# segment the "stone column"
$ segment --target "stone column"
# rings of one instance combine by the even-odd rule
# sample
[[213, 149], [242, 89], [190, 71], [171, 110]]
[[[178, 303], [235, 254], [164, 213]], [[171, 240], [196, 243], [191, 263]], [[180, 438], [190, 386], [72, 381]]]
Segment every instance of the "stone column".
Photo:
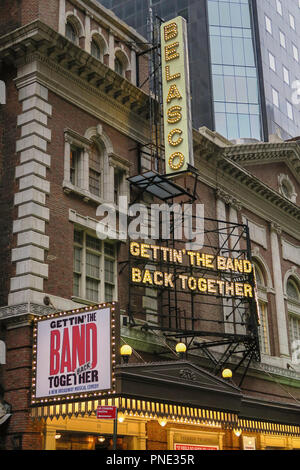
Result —
[[[46, 231], [46, 224], [49, 220], [50, 212], [47, 206], [47, 196], [50, 192], [50, 183], [47, 179], [46, 168], [50, 166], [51, 157], [47, 153], [47, 148], [51, 140], [51, 131], [48, 126], [48, 119], [52, 114], [52, 107], [48, 102], [48, 90], [37, 81], [27, 84], [26, 78], [28, 71], [26, 65], [18, 70], [17, 86], [19, 90], [19, 100], [22, 106], [22, 112], [18, 116], [17, 124], [20, 128], [20, 138], [16, 143], [16, 150], [20, 157], [20, 163], [16, 168], [16, 178], [18, 182], [18, 189], [15, 195], [14, 202], [17, 212], [13, 225], [13, 231], [17, 237], [17, 245], [12, 251], [12, 262], [16, 262], [16, 275], [10, 279], [10, 291], [7, 305], [15, 305], [31, 301], [38, 303], [43, 299], [43, 282], [48, 276], [48, 266], [45, 262], [44, 256], [45, 250], [49, 250], [49, 236], [45, 235]], [[37, 64], [33, 63], [30, 68], [36, 72]]]
[[108, 46], [109, 62], [108, 67], [114, 70], [114, 58], [115, 60], [114, 36], [112, 32], [113, 31], [109, 31], [109, 41]]
[[91, 21], [91, 17], [90, 15], [86, 10], [85, 15], [85, 50], [90, 53], [91, 51]]
[[[230, 203], [230, 198], [222, 191], [218, 191], [217, 196], [217, 209], [218, 229], [222, 232], [219, 235], [219, 247], [223, 246], [226, 251], [229, 247], [229, 243], [227, 239], [228, 235], [227, 229], [227, 225], [226, 220], [227, 222], [226, 209], [226, 203]], [[233, 307], [232, 300], [223, 298], [223, 311], [224, 321], [226, 321], [226, 317], [231, 313]], [[225, 323], [225, 333], [234, 333], [234, 329], [233, 325]], [[228, 256], [228, 252], [223, 253], [221, 249], [220, 254], [222, 256]], [[233, 321], [232, 320], [231, 316], [229, 321]]]
[[58, 31], [60, 34], [65, 35], [65, 0], [59, 0], [59, 22]]
[[279, 347], [279, 352], [281, 357], [289, 357], [289, 348], [288, 339], [287, 322], [285, 305], [284, 298], [283, 280], [282, 276], [281, 261], [281, 257], [278, 238], [281, 234], [281, 228], [277, 224], [273, 223], [271, 225], [271, 251], [272, 255], [273, 275], [274, 281], [275, 297], [277, 320], [278, 333]]

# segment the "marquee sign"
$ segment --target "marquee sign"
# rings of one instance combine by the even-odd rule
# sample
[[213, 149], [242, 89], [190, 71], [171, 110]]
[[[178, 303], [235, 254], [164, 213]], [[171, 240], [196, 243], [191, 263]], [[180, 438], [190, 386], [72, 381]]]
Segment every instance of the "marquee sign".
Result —
[[186, 21], [182, 17], [178, 17], [170, 21], [162, 24], [161, 29], [162, 76], [163, 94], [165, 146], [165, 159], [166, 173], [168, 174], [187, 170], [189, 164], [193, 165], [193, 150], [190, 91], [189, 68]]
[[49, 403], [76, 399], [77, 397], [84, 398], [96, 398], [100, 395], [113, 392], [114, 386], [113, 380], [115, 357], [115, 322], [114, 318], [115, 304], [112, 303], [52, 314], [42, 317], [35, 317], [33, 356], [32, 404]]
[[[232, 258], [220, 256], [189, 250], [178, 250], [171, 248], [157, 245], [135, 242], [130, 242], [130, 253], [132, 257], [148, 259], [158, 264], [162, 259], [166, 267], [166, 271], [145, 269], [135, 266], [131, 266], [131, 281], [136, 284], [141, 284], [147, 287], [163, 287], [171, 289], [176, 289], [175, 283], [178, 282], [181, 290], [202, 294], [218, 296], [247, 298], [252, 299], [254, 296], [254, 289], [252, 284], [246, 281], [249, 274], [253, 272], [253, 267], [250, 261], [243, 259]], [[215, 274], [226, 273], [231, 273], [235, 275], [234, 280], [229, 281], [215, 277], [189, 275], [190, 268], [202, 268]], [[178, 266], [186, 267], [186, 272], [177, 273], [176, 277], [167, 267]]]

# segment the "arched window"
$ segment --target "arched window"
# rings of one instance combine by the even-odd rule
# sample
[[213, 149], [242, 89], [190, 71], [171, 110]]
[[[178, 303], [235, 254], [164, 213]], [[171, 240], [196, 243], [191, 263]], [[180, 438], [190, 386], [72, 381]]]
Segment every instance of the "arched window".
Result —
[[257, 286], [257, 291], [259, 311], [260, 323], [258, 330], [259, 334], [260, 347], [263, 354], [269, 355], [270, 353], [269, 333], [268, 324], [268, 305], [267, 292], [265, 278], [266, 277], [262, 267], [258, 262], [254, 262], [256, 282]]
[[97, 59], [100, 60], [102, 59], [101, 54], [101, 49], [98, 43], [93, 39], [91, 43], [91, 55]]
[[298, 287], [294, 281], [290, 278], [287, 283], [287, 296], [289, 300], [295, 301], [299, 301], [299, 291]]
[[71, 22], [69, 21], [67, 21], [66, 25], [66, 29], [65, 33], [67, 38], [71, 41], [76, 44], [78, 41], [78, 37], [77, 32], [75, 28]]
[[122, 62], [121, 61], [121, 60], [116, 57], [115, 59], [114, 68], [115, 68], [115, 72], [122, 76], [124, 76], [124, 67]]
[[89, 156], [89, 191], [96, 196], [100, 197], [102, 192], [102, 157], [100, 149], [96, 143], [93, 143]]
[[286, 287], [287, 301], [288, 311], [289, 325], [290, 347], [292, 358], [292, 362], [299, 364], [300, 356], [300, 292], [299, 285], [294, 278], [290, 277], [287, 281]]

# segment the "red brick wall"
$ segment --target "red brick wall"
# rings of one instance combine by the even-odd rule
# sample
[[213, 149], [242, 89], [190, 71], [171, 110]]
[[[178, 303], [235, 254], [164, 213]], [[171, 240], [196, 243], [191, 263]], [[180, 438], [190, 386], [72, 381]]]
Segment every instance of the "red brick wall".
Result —
[[0, 26], [1, 36], [6, 34], [15, 29], [21, 26], [22, 6], [22, 0], [2, 0], [1, 5]]
[[260, 165], [255, 165], [247, 166], [250, 172], [256, 176], [262, 181], [270, 187], [278, 191], [279, 189], [278, 176], [281, 174], [288, 175], [291, 181], [295, 187], [296, 192], [298, 195], [297, 200], [297, 204], [300, 205], [300, 186], [296, 179], [289, 168], [288, 168], [286, 164], [282, 162], [274, 163]]
[[37, 450], [42, 448], [42, 426], [40, 422], [33, 421], [30, 415], [30, 395], [32, 364], [32, 328], [28, 326], [18, 328], [8, 329], [6, 333], [7, 364], [3, 366], [4, 372], [4, 379], [3, 383], [5, 391], [4, 400], [12, 405], [11, 416], [8, 422], [5, 445], [5, 449], [9, 450], [13, 449], [13, 438], [22, 434], [22, 450]]
[[0, 28], [0, 36], [8, 33], [19, 27], [27, 24], [39, 19], [57, 31], [58, 27], [58, 20], [59, 0], [2, 0], [1, 3]]
[[16, 72], [14, 68], [7, 66], [1, 75], [2, 80], [6, 82], [6, 105], [0, 105], [0, 218], [1, 222], [0, 239], [0, 306], [7, 305], [7, 297], [10, 283], [9, 279], [14, 273], [14, 268], [11, 263], [11, 251], [13, 244], [12, 226], [16, 209], [14, 206], [14, 192], [18, 190], [15, 178], [15, 167], [17, 163], [16, 146], [16, 140], [20, 134], [17, 128], [17, 115], [20, 111], [20, 106], [18, 100], [18, 93], [13, 80], [16, 76]]
[[[48, 147], [47, 151], [51, 156], [51, 167], [48, 171], [47, 177], [51, 186], [51, 192], [47, 199], [47, 204], [50, 210], [50, 220], [46, 227], [46, 233], [50, 238], [50, 245], [48, 255], [55, 258], [49, 262], [49, 278], [44, 283], [44, 290], [50, 294], [68, 298], [72, 297], [73, 275], [73, 223], [69, 222], [69, 208], [76, 210], [78, 213], [95, 219], [97, 204], [85, 203], [82, 198], [73, 194], [66, 195], [63, 190], [64, 166], [64, 129], [69, 128], [83, 136], [88, 128], [93, 127], [99, 124], [99, 120], [54, 94], [49, 92], [49, 102], [53, 108], [53, 113], [48, 125], [52, 132], [52, 140]], [[135, 147], [134, 141], [102, 122], [104, 131], [111, 140], [115, 153], [132, 162], [132, 174], [137, 171], [137, 163], [136, 152], [130, 150]]]

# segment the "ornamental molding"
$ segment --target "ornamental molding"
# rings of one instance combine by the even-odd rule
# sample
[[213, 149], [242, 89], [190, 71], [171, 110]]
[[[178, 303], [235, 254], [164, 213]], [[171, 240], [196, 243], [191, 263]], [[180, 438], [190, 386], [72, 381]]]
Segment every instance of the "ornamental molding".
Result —
[[[38, 20], [7, 35], [0, 38], [0, 62], [12, 63], [18, 67], [18, 76], [15, 80], [17, 88], [24, 86], [37, 81], [59, 96], [100, 119], [138, 142], [144, 143], [149, 132], [149, 128], [147, 124], [149, 101], [149, 96], [130, 82], [77, 46]], [[128, 110], [131, 116], [130, 122], [128, 122]]]
[[282, 227], [278, 224], [274, 222], [271, 222], [270, 227], [271, 231], [276, 233], [276, 234], [280, 236], [282, 233]]
[[30, 303], [25, 303], [17, 305], [7, 306], [0, 308], [0, 321], [5, 320], [14, 319], [15, 322], [22, 321], [27, 318], [31, 321], [31, 317], [29, 316], [36, 315], [47, 315], [56, 312], [54, 308], [48, 306], [32, 303], [28, 302]]
[[225, 204], [229, 204], [230, 205], [239, 212], [242, 210], [242, 206], [243, 207], [241, 202], [233, 196], [226, 192], [225, 190], [218, 188], [216, 191], [216, 195], [218, 199], [222, 200]]

